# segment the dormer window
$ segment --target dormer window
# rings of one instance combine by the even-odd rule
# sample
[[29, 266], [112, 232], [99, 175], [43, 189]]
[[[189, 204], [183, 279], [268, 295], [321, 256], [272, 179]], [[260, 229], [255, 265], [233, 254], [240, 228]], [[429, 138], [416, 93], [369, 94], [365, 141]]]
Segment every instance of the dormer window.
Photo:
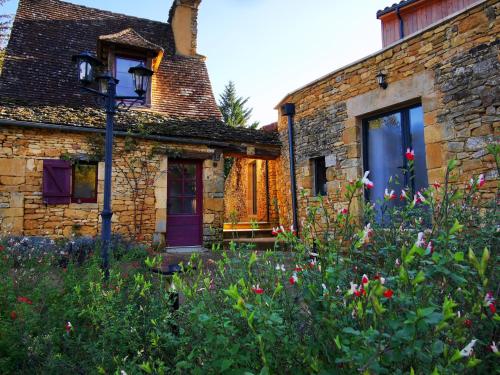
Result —
[[146, 60], [144, 59], [131, 58], [127, 57], [116, 56], [115, 61], [115, 76], [119, 81], [117, 88], [117, 96], [136, 96], [135, 87], [133, 79], [133, 75], [129, 73], [129, 69], [138, 65], [142, 63], [146, 66]]

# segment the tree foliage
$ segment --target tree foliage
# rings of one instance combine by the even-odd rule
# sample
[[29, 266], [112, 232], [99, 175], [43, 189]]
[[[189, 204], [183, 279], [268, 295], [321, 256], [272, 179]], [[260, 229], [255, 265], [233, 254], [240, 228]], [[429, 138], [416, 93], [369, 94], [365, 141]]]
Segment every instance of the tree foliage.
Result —
[[256, 128], [259, 123], [257, 122], [249, 123], [253, 109], [246, 107], [249, 98], [244, 98], [237, 95], [234, 82], [229, 81], [219, 99], [219, 108], [222, 114], [225, 123], [234, 127], [241, 127]]

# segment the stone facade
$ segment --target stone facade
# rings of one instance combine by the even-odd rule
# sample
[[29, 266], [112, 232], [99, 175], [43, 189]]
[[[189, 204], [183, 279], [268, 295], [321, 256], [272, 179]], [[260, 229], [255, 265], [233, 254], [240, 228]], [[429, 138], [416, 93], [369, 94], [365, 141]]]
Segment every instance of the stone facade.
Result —
[[[464, 185], [473, 176], [483, 172], [486, 177], [484, 196], [492, 198], [498, 177], [492, 156], [486, 154], [486, 145], [499, 140], [500, 130], [500, 76], [499, 45], [500, 25], [498, 21], [500, 10], [498, 1], [489, 0], [468, 8], [463, 12], [434, 25], [379, 52], [332, 73], [288, 95], [280, 104], [288, 102], [296, 105], [294, 133], [297, 185], [305, 191], [305, 197], [299, 199], [299, 217], [304, 217], [304, 212], [312, 187], [311, 158], [325, 157], [327, 161], [327, 178], [328, 196], [337, 208], [343, 206], [342, 186], [348, 181], [362, 176], [363, 161], [362, 120], [374, 114], [387, 112], [405, 105], [418, 103], [423, 106], [426, 155], [429, 182], [442, 181], [447, 163], [452, 158], [458, 158], [458, 184]], [[291, 215], [287, 125], [287, 119], [279, 115], [279, 130], [282, 143], [282, 155], [279, 161], [277, 180], [281, 222], [289, 224]], [[380, 70], [386, 72], [388, 86], [386, 91], [379, 87], [375, 77]]]
[[[100, 214], [103, 202], [104, 163], [98, 163], [98, 196], [97, 203], [68, 204], [48, 205], [44, 203], [42, 193], [43, 159], [59, 159], [63, 157], [83, 158], [94, 153], [92, 143], [87, 134], [70, 133], [53, 130], [11, 128], [0, 128], [0, 234], [14, 234], [19, 235], [60, 237], [74, 234], [96, 236], [100, 229]], [[215, 150], [202, 146], [190, 146], [168, 143], [166, 155], [159, 154], [147, 162], [157, 172], [153, 181], [140, 181], [140, 186], [145, 188], [144, 205], [140, 212], [143, 218], [140, 234], [143, 240], [149, 242], [154, 239], [158, 242], [165, 243], [167, 212], [167, 168], [169, 159], [187, 154], [205, 155], [203, 165], [203, 242], [207, 244], [221, 240], [221, 233], [223, 221], [224, 191], [223, 163], [209, 155], [215, 155]], [[131, 189], [123, 172], [131, 173], [123, 158], [131, 158], [137, 155], [123, 153], [125, 138], [121, 137], [115, 140], [112, 190], [113, 232], [122, 234], [128, 237], [134, 232], [134, 207]], [[145, 154], [153, 147], [159, 147], [157, 142], [142, 140], [138, 142], [137, 153]]]
[[[241, 222], [248, 222], [252, 220], [260, 222], [268, 222], [274, 224], [278, 223], [276, 174], [276, 162], [273, 160], [262, 160], [242, 158], [236, 158], [233, 165], [230, 173], [225, 182], [225, 218], [226, 222], [231, 222], [234, 220]], [[253, 213], [251, 209], [252, 205], [251, 180], [251, 170], [255, 163], [256, 172], [257, 212]]]

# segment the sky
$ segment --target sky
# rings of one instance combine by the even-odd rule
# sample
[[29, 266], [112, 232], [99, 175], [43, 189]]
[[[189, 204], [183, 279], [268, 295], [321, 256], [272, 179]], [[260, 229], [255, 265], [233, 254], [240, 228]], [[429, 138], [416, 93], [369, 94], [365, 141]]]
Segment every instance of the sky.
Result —
[[[207, 66], [217, 101], [228, 81], [235, 81], [238, 95], [250, 98], [247, 105], [253, 109], [252, 122], [257, 121], [264, 125], [277, 121], [277, 111], [273, 109], [286, 94], [332, 71], [382, 49], [380, 22], [376, 17], [376, 11], [392, 4], [396, 0], [203, 0], [199, 9], [198, 53], [207, 56]], [[72, 0], [68, 2], [166, 22], [169, 10], [173, 0]], [[15, 13], [18, 0], [9, 0], [3, 7], [0, 14]]]

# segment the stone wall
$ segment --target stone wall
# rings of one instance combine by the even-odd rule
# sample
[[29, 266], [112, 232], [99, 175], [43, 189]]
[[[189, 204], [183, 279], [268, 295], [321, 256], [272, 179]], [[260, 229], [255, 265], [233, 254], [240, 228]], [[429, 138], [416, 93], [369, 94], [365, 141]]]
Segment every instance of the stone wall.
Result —
[[[267, 160], [267, 172], [265, 160], [242, 158], [236, 158], [233, 165], [230, 173], [225, 182], [225, 218], [226, 222], [230, 222], [234, 219], [240, 222], [247, 222], [254, 220], [261, 222], [265, 222], [278, 223], [278, 214], [276, 208], [277, 197], [276, 176], [276, 162], [273, 160]], [[257, 214], [252, 214], [250, 208], [251, 208], [250, 181], [250, 166], [254, 163], [256, 164], [257, 174]]]
[[[97, 203], [46, 205], [43, 201], [42, 192], [43, 160], [67, 157], [78, 159], [95, 155], [95, 144], [100, 136], [63, 132], [59, 131], [9, 127], [0, 129], [0, 233], [22, 234], [31, 236], [46, 235], [53, 237], [69, 236], [73, 234], [96, 236], [100, 229], [100, 213], [103, 203], [104, 163], [98, 163], [98, 195]], [[205, 155], [215, 155], [215, 150], [201, 146], [188, 146], [175, 144], [163, 145], [150, 141], [139, 141], [136, 151], [132, 153], [124, 152], [125, 138], [115, 138], [112, 190], [113, 232], [129, 236], [133, 235], [135, 226], [134, 218], [142, 214], [143, 224], [140, 230], [140, 239], [149, 242], [154, 239], [159, 242], [165, 242], [167, 211], [167, 170], [169, 157], [198, 154], [207, 158], [203, 163], [203, 207], [203, 239], [206, 244], [220, 240], [223, 218], [224, 179], [222, 162]], [[164, 154], [160, 153], [148, 160], [146, 165], [153, 171], [151, 181], [139, 180], [139, 188], [145, 188], [144, 206], [134, 209], [132, 189], [129, 183], [132, 171], [128, 165], [133, 158], [148, 155], [151, 149], [159, 146], [163, 147]], [[137, 165], [135, 172], [139, 172]]]
[[[326, 157], [328, 196], [338, 209], [344, 205], [342, 187], [347, 181], [359, 178], [362, 174], [362, 120], [368, 116], [411, 104], [421, 103], [424, 114], [426, 157], [429, 182], [442, 181], [447, 163], [452, 158], [458, 158], [458, 184], [464, 185], [474, 174], [485, 173], [486, 184], [483, 190], [485, 197], [492, 197], [498, 177], [492, 157], [486, 154], [486, 147], [489, 143], [498, 142], [500, 133], [500, 78], [499, 45], [500, 25], [498, 21], [500, 10], [499, 1], [489, 0], [470, 8], [456, 16], [424, 30], [419, 34], [403, 40], [399, 43], [332, 73], [292, 93], [282, 101], [296, 104], [296, 111], [294, 132], [297, 184], [305, 193], [305, 198], [299, 198], [299, 210], [302, 217], [312, 191], [311, 158]], [[287, 126], [287, 118], [280, 116], [278, 126], [283, 147], [278, 169], [277, 183], [279, 187], [280, 216], [285, 225], [290, 222], [291, 210]], [[387, 74], [388, 88], [384, 90], [378, 86], [375, 77], [380, 70]]]

